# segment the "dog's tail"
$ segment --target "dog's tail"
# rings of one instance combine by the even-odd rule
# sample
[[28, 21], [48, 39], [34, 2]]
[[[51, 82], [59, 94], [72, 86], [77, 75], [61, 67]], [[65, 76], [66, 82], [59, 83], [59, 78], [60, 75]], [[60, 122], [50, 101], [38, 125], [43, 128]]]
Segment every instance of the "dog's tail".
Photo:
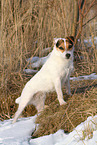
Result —
[[21, 99], [21, 97], [20, 97], [16, 99], [15, 102], [17, 104], [19, 104]]

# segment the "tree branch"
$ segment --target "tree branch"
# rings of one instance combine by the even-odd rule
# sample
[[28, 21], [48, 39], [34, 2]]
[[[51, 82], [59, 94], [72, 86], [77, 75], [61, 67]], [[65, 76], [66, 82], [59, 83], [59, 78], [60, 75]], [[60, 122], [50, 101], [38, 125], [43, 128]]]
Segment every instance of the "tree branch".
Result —
[[88, 24], [86, 23], [88, 23], [97, 17], [97, 13], [95, 16], [90, 19], [84, 24], [83, 24], [82, 28], [83, 27], [86, 25]]

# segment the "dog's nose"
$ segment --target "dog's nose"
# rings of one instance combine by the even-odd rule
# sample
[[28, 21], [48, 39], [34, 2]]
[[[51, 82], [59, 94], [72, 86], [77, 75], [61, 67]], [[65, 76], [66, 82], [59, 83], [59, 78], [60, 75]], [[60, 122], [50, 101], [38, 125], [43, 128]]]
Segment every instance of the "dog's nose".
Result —
[[67, 53], [66, 56], [67, 59], [69, 59], [71, 55], [72, 54]]

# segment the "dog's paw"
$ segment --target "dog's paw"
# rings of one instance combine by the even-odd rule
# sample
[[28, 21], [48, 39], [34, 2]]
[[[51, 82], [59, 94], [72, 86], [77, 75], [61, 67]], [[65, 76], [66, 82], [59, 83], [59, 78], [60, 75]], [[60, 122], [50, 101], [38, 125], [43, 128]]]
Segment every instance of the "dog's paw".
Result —
[[60, 105], [64, 105], [67, 104], [64, 100], [61, 100], [60, 103]]

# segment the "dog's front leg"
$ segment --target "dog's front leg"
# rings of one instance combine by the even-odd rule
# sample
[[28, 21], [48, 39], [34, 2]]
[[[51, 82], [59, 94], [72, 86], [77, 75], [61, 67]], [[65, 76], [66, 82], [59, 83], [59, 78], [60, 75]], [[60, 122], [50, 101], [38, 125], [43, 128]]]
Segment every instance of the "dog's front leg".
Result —
[[66, 93], [69, 95], [73, 95], [71, 94], [70, 83], [70, 76], [68, 76], [68, 78], [65, 83], [66, 87]]
[[57, 97], [59, 101], [60, 105], [65, 104], [67, 103], [63, 100], [63, 95], [61, 87], [61, 82], [60, 78], [57, 78], [54, 84], [55, 85], [55, 89], [57, 94]]

